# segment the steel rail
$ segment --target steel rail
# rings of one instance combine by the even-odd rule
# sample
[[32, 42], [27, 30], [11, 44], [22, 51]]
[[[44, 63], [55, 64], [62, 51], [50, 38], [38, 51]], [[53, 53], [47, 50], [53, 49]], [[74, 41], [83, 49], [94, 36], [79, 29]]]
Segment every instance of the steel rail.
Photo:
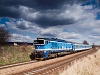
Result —
[[8, 65], [2, 66], [0, 66], [0, 69], [8, 68], [17, 66], [24, 65], [37, 62], [37, 60], [33, 60], [35, 61], [30, 61], [18, 63]]

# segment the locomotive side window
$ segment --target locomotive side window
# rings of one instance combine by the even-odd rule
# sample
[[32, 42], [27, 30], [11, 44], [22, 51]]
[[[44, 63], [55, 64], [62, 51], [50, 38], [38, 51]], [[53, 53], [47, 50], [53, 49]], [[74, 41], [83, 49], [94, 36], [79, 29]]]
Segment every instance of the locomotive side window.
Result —
[[44, 44], [44, 40], [34, 40], [34, 44]]
[[48, 44], [49, 42], [50, 41], [45, 41], [45, 44]]

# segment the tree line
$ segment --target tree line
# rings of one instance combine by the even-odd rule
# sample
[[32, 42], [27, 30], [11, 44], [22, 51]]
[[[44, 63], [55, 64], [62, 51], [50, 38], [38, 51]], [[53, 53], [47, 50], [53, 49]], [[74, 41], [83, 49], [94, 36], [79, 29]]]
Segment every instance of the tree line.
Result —
[[11, 36], [9, 32], [10, 31], [7, 31], [4, 27], [0, 27], [0, 45], [5, 45], [9, 40]]

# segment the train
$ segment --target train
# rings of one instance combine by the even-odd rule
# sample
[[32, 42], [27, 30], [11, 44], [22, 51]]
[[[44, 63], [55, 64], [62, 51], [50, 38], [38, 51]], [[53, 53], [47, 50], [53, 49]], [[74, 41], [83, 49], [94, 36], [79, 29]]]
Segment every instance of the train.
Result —
[[36, 39], [35, 39], [33, 43], [34, 47], [34, 51], [32, 52], [30, 56], [31, 60], [35, 59], [38, 60], [44, 60], [57, 57], [68, 54], [75, 53], [81, 51], [88, 50], [93, 47], [90, 45], [83, 44], [79, 43], [72, 42], [60, 39], [54, 38], [38, 38]]

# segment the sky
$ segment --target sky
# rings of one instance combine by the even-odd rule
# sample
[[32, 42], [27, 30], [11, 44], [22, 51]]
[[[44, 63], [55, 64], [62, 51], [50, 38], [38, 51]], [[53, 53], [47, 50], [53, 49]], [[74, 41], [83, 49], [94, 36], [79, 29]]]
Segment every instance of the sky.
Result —
[[0, 0], [0, 27], [4, 27], [5, 28], [10, 32], [11, 36], [10, 41], [13, 42], [27, 42], [32, 43], [34, 39], [38, 38], [36, 37], [56, 38], [63, 39], [69, 41], [81, 43], [85, 40], [90, 44], [92, 45], [93, 43], [97, 45], [100, 45], [100, 0]]

